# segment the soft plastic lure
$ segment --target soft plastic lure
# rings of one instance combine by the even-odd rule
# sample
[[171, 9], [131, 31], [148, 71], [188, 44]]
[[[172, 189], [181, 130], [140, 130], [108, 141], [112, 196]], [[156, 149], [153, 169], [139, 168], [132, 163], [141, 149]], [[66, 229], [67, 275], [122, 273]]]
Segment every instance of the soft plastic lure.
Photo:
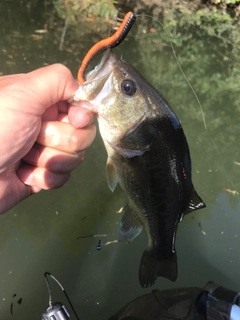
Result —
[[119, 45], [124, 39], [127, 35], [136, 19], [136, 17], [132, 12], [128, 12], [125, 16], [121, 24], [117, 30], [112, 36], [102, 40], [96, 43], [87, 53], [84, 59], [83, 60], [78, 72], [78, 81], [82, 84], [86, 81], [85, 76], [85, 72], [87, 67], [92, 59], [98, 54], [110, 48], [113, 48]]

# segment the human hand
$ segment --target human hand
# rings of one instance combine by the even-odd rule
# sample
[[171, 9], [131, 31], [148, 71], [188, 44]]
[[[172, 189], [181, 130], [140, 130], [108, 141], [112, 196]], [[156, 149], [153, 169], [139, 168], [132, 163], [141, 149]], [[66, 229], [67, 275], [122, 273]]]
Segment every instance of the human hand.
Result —
[[88, 110], [71, 106], [66, 102], [80, 86], [67, 68], [60, 64], [55, 64], [29, 73], [5, 76], [0, 77], [0, 213], [4, 213], [19, 202], [32, 194], [36, 193], [43, 189], [49, 189], [61, 187], [68, 179], [72, 170], [83, 161], [85, 150], [93, 141], [96, 131], [93, 122], [93, 114]]

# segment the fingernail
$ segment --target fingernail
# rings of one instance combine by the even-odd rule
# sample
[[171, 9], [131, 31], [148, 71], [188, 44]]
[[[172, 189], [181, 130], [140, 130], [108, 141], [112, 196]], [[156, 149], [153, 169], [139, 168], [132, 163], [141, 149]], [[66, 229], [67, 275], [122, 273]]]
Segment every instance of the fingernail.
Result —
[[31, 184], [32, 180], [32, 173], [26, 177], [23, 182], [26, 184]]
[[30, 166], [23, 166], [25, 167], [20, 167], [17, 172], [17, 174], [20, 180], [25, 184], [29, 185], [30, 184], [31, 186], [33, 174], [32, 173], [29, 169], [28, 167]]
[[88, 126], [88, 125], [92, 124], [93, 120], [93, 117], [88, 113], [86, 113], [84, 117], [83, 123], [84, 121], [84, 126]]
[[37, 193], [41, 191], [42, 189], [38, 187], [31, 186], [30, 191], [31, 191], [31, 195]]

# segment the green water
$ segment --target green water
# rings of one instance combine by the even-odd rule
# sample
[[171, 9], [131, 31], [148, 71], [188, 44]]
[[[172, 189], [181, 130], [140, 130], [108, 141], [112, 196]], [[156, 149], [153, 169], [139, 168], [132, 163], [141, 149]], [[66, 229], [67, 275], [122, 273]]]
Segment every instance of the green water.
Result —
[[[175, 47], [180, 63], [199, 96], [209, 131], [205, 129], [199, 105], [179, 69], [168, 41], [160, 38], [163, 32], [149, 33], [149, 25], [160, 31], [160, 26], [152, 22], [142, 23], [139, 17], [127, 40], [116, 50], [116, 54], [120, 55], [142, 73], [163, 95], [180, 118], [190, 146], [193, 168], [193, 181], [196, 189], [207, 204], [207, 208], [187, 216], [179, 225], [176, 242], [179, 270], [178, 280], [174, 283], [160, 277], [151, 289], [142, 289], [138, 282], [138, 270], [140, 258], [147, 242], [145, 231], [130, 245], [119, 243], [104, 246], [100, 252], [95, 249], [99, 238], [78, 239], [78, 237], [90, 234], [107, 234], [102, 240], [103, 244], [120, 238], [118, 229], [121, 216], [117, 211], [126, 203], [126, 198], [120, 188], [113, 193], [108, 189], [104, 175], [106, 154], [99, 134], [86, 154], [86, 160], [73, 172], [69, 181], [62, 189], [42, 192], [26, 200], [1, 217], [0, 226], [0, 307], [1, 319], [40, 319], [42, 312], [48, 307], [48, 298], [43, 273], [48, 271], [55, 275], [61, 282], [67, 291], [81, 319], [106, 319], [135, 297], [149, 292], [153, 289], [163, 289], [176, 287], [203, 286], [209, 280], [215, 281], [226, 287], [239, 290], [240, 286], [239, 269], [240, 264], [239, 247], [240, 243], [239, 198], [226, 190], [240, 190], [239, 175], [240, 167], [233, 162], [240, 162], [238, 138], [240, 134], [239, 123], [239, 83], [233, 81], [233, 75], [237, 75], [238, 55], [233, 55], [233, 48], [224, 46], [220, 38], [205, 36], [196, 28], [179, 30], [188, 40]], [[45, 18], [44, 7], [39, 15], [39, 8], [30, 8], [12, 1], [2, 1], [0, 5], [1, 26], [0, 49], [0, 72], [4, 74], [26, 72], [51, 63], [60, 62], [68, 66], [75, 75], [81, 60], [87, 50], [93, 43], [101, 38], [101, 33], [84, 33], [84, 26], [79, 26], [82, 35], [74, 34], [73, 29], [68, 29], [62, 52], [58, 50], [61, 30], [56, 22], [45, 34], [34, 33], [38, 29], [43, 29]], [[53, 283], [53, 300], [67, 303], [59, 288]], [[13, 303], [13, 315], [10, 314], [10, 304]], [[21, 306], [16, 302], [23, 298]]]

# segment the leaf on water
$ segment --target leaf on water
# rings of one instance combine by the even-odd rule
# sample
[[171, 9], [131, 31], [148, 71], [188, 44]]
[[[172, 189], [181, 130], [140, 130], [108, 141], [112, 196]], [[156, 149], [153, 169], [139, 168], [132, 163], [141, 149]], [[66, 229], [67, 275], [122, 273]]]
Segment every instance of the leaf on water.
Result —
[[36, 40], [40, 40], [44, 37], [42, 35], [32, 34], [30, 35], [33, 40], [38, 41]]
[[69, 48], [64, 48], [64, 51], [72, 53], [70, 52], [73, 52], [73, 49]]
[[122, 207], [117, 211], [115, 212], [117, 213], [122, 213], [123, 209], [123, 207]]
[[7, 65], [14, 66], [17, 64], [13, 61], [7, 61], [5, 62]]
[[199, 222], [198, 225], [200, 229], [202, 234], [205, 235], [206, 235], [206, 232], [202, 229], [201, 222]]
[[235, 190], [233, 190], [225, 188], [224, 190], [227, 192], [228, 192], [235, 196], [235, 195], [240, 194]]
[[156, 31], [156, 29], [152, 28], [151, 27], [149, 31], [152, 33], [155, 33]]
[[240, 162], [234, 161], [234, 165], [235, 164], [240, 166]]
[[37, 29], [39, 30], [35, 30], [34, 33], [43, 34], [43, 33], [47, 33], [48, 31], [49, 30], [41, 29]]

